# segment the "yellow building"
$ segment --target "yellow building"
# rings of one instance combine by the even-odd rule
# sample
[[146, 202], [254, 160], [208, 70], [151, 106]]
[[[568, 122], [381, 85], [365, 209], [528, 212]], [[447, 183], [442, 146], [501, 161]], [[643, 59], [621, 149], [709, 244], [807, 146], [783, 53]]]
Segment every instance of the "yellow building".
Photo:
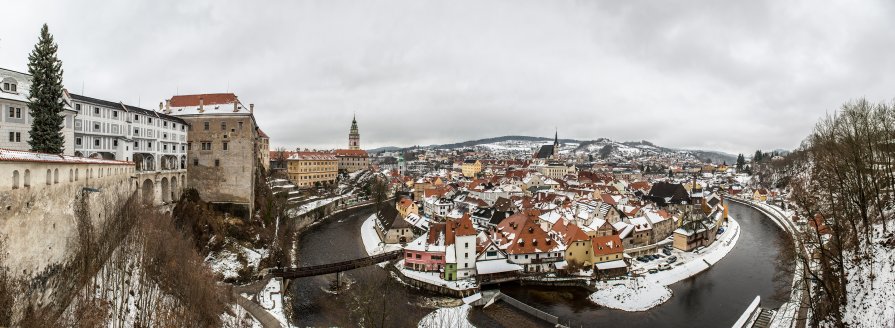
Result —
[[477, 160], [468, 159], [463, 162], [462, 167], [462, 172], [465, 177], [474, 177], [482, 171], [482, 165], [481, 161]]
[[295, 152], [287, 159], [287, 173], [290, 181], [297, 186], [303, 188], [307, 188], [322, 185], [335, 183], [338, 175], [338, 160], [332, 153], [309, 151]]

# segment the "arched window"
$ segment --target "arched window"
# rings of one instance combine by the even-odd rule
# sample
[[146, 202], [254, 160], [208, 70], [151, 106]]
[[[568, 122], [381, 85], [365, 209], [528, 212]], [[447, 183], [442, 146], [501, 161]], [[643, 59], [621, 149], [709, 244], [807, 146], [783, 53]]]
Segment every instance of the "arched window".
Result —
[[30, 188], [30, 182], [31, 174], [29, 169], [26, 169], [24, 172], [24, 187], [26, 188]]
[[77, 181], [79, 180], [79, 169], [75, 169], [75, 171], [74, 180]]
[[52, 183], [52, 171], [49, 169], [47, 169], [46, 174], [46, 183], [47, 185], [51, 185]]
[[18, 189], [19, 187], [19, 171], [15, 170], [13, 171], [12, 184], [12, 189]]
[[73, 182], [74, 178], [73, 174], [73, 170], [71, 169], [69, 169], [69, 182]]
[[54, 184], [58, 184], [59, 182], [59, 172], [58, 168], [56, 169], [54, 169], [54, 175], [53, 182]]

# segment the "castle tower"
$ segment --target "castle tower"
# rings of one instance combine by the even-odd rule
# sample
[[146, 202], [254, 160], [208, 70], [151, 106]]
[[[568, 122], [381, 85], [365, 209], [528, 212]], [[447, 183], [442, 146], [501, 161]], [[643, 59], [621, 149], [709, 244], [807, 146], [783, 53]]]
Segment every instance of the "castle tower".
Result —
[[360, 149], [359, 145], [360, 137], [356, 120], [355, 116], [352, 121], [352, 123], [349, 135], [349, 149], [354, 150]]

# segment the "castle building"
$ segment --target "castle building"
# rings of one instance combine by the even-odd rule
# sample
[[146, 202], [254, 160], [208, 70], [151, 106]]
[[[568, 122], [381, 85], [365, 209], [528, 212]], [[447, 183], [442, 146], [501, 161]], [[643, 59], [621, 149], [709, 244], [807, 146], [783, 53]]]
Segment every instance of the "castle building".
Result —
[[182, 119], [189, 124], [187, 143], [187, 169], [188, 175], [187, 186], [198, 191], [202, 199], [213, 204], [220, 210], [248, 219], [253, 210], [255, 183], [255, 174], [262, 156], [259, 152], [261, 134], [253, 113], [254, 105], [250, 103], [247, 109], [234, 93], [210, 94], [177, 95], [166, 101], [164, 112]]
[[185, 121], [177, 117], [158, 112], [124, 104], [75, 94], [70, 94], [71, 101], [77, 114], [74, 123], [74, 156], [135, 162], [136, 187], [143, 195], [144, 203], [165, 203], [178, 200], [186, 180], [187, 144], [187, 125]]
[[[31, 148], [28, 142], [32, 119], [29, 107], [30, 102], [29, 95], [32, 79], [31, 75], [6, 69], [0, 68], [0, 148], [15, 150], [30, 150]], [[66, 93], [63, 97], [64, 109], [60, 115], [64, 115], [64, 121], [61, 132], [64, 138], [63, 155], [74, 155], [74, 133], [73, 126], [76, 113], [71, 106], [71, 102]]]
[[352, 123], [349, 134], [349, 149], [356, 150], [360, 149], [359, 142], [360, 144], [360, 137], [357, 124], [356, 117], [353, 117]]
[[338, 170], [341, 172], [349, 173], [368, 168], [370, 166], [368, 153], [364, 150], [360, 149], [360, 138], [356, 118], [353, 118], [349, 134], [349, 149], [338, 149], [334, 151], [335, 155], [338, 160]]

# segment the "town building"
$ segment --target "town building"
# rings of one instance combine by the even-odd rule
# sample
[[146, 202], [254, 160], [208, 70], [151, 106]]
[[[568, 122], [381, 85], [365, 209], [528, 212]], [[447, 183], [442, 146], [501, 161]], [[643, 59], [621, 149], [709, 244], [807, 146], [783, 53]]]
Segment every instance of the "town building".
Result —
[[461, 169], [463, 176], [470, 178], [475, 178], [477, 174], [482, 171], [482, 162], [479, 160], [471, 159], [467, 159], [462, 163]]
[[[29, 92], [32, 81], [31, 75], [11, 70], [0, 68], [0, 148], [15, 150], [30, 150], [32, 146], [28, 144], [32, 120], [29, 107]], [[74, 129], [75, 110], [71, 107], [71, 100], [67, 95], [63, 95], [64, 109], [62, 113], [64, 120], [61, 132], [64, 138], [63, 150], [62, 154], [72, 156], [75, 150]]]
[[244, 106], [235, 94], [231, 93], [177, 95], [166, 101], [163, 113], [181, 118], [188, 124], [187, 149], [187, 157], [188, 187], [196, 189], [202, 199], [213, 204], [219, 209], [247, 219], [253, 211], [255, 176], [261, 156], [258, 152], [259, 130], [253, 113], [254, 105]]
[[308, 188], [329, 185], [335, 183], [338, 175], [338, 160], [332, 153], [319, 151], [295, 151], [287, 158], [287, 174], [290, 181], [297, 186], [301, 188]]

